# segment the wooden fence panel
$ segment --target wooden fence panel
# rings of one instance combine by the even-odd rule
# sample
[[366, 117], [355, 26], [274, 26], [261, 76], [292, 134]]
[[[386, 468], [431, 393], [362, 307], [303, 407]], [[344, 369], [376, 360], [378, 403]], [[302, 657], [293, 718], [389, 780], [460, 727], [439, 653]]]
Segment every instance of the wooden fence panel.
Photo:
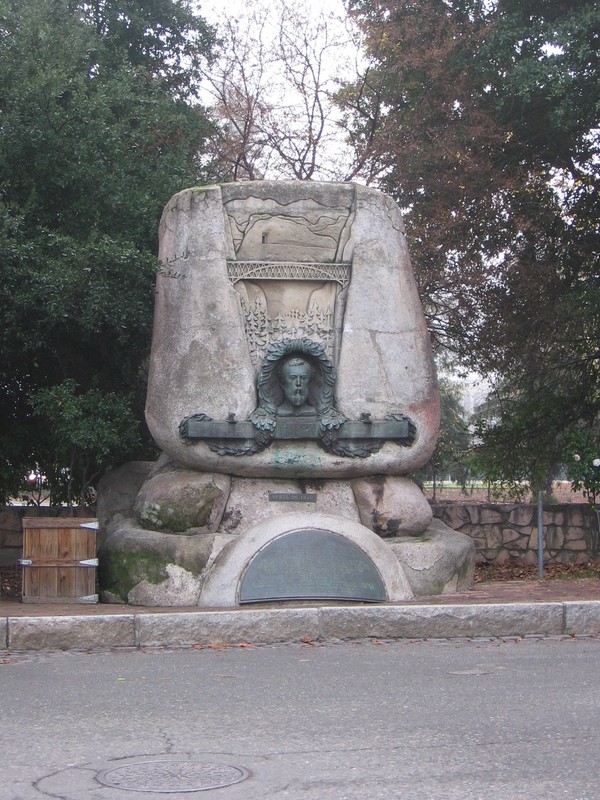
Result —
[[96, 530], [82, 525], [96, 523], [94, 518], [57, 518], [25, 517], [23, 521], [23, 557], [20, 562], [23, 568], [23, 581], [22, 602], [27, 603], [94, 603], [98, 601], [96, 590]]

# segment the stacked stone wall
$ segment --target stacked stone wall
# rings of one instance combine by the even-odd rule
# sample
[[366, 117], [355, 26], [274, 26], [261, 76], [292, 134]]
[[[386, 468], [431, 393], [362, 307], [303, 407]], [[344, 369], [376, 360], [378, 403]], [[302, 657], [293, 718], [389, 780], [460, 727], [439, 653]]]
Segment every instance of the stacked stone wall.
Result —
[[[486, 504], [454, 504], [432, 504], [433, 515], [455, 530], [468, 535], [474, 540], [477, 563], [503, 563], [509, 561], [533, 564], [537, 563], [537, 507], [532, 505]], [[545, 557], [547, 561], [569, 564], [582, 564], [599, 555], [598, 519], [596, 512], [587, 505], [565, 504], [550, 507], [544, 511]], [[95, 508], [78, 508], [22, 507], [12, 506], [0, 508], [0, 566], [16, 564], [22, 553], [22, 518], [26, 516], [65, 517], [95, 517]]]
[[[517, 562], [528, 564], [537, 564], [538, 536], [538, 518], [537, 505], [487, 504], [432, 504], [433, 515], [455, 530], [470, 536], [474, 541], [477, 563], [493, 563]], [[599, 555], [598, 517], [596, 511], [587, 505], [573, 504], [551, 506], [543, 510], [544, 541], [544, 561], [568, 564], [583, 564]]]
[[7, 566], [16, 564], [21, 557], [23, 544], [22, 521], [23, 517], [95, 517], [95, 507], [77, 507], [73, 508], [40, 506], [9, 506], [0, 508], [0, 566]]

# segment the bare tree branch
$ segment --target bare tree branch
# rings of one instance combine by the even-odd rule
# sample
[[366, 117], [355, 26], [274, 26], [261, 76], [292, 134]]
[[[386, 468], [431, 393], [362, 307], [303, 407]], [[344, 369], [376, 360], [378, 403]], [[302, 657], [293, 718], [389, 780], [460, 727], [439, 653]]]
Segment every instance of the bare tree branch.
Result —
[[357, 173], [357, 161], [344, 129], [344, 120], [334, 101], [342, 80], [357, 81], [348, 57], [354, 48], [348, 47], [350, 34], [344, 18], [323, 12], [311, 18], [307, 9], [292, 8], [283, 0], [248, 0], [245, 14], [236, 20], [224, 16], [219, 29], [223, 52], [205, 73], [206, 89], [212, 98], [212, 108], [221, 130], [214, 156], [221, 172], [227, 172], [233, 180], [264, 178], [326, 179], [343, 180]]

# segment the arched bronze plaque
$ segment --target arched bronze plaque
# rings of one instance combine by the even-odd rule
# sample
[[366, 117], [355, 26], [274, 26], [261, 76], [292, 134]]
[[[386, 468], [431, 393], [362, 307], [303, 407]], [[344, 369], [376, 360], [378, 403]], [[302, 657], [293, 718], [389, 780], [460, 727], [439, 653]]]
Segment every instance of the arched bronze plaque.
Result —
[[239, 603], [247, 603], [286, 600], [344, 600], [374, 602], [385, 602], [387, 597], [383, 581], [373, 562], [356, 544], [337, 533], [322, 529], [302, 529], [288, 532], [272, 541], [256, 554], [249, 564], [241, 581]]

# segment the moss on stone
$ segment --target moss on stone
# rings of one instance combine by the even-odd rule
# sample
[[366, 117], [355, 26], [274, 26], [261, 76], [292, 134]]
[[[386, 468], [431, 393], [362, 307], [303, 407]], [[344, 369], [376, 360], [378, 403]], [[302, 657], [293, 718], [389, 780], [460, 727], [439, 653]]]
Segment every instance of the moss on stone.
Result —
[[161, 558], [150, 552], [140, 553], [116, 551], [112, 551], [100, 557], [99, 561], [98, 576], [100, 587], [117, 595], [126, 603], [129, 591], [141, 581], [146, 580], [154, 584], [159, 584], [167, 578], [166, 566], [171, 560]]
[[222, 493], [213, 483], [199, 487], [193, 486], [187, 487], [175, 496], [169, 497], [159, 500], [140, 502], [136, 510], [139, 523], [144, 527], [150, 530], [169, 533], [182, 533], [192, 528], [203, 528], [209, 524], [214, 502]]

